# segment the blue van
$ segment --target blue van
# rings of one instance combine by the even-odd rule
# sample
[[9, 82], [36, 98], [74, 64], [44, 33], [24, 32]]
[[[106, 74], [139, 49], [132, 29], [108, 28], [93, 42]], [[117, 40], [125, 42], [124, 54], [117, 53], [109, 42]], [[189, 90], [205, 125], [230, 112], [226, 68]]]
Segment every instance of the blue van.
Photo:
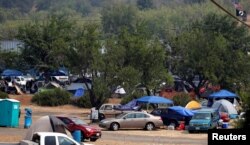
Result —
[[191, 133], [195, 131], [207, 131], [209, 129], [217, 128], [218, 126], [218, 122], [220, 118], [219, 113], [217, 110], [210, 108], [205, 108], [207, 109], [203, 109], [197, 110], [197, 111], [192, 118], [189, 123], [188, 131]]

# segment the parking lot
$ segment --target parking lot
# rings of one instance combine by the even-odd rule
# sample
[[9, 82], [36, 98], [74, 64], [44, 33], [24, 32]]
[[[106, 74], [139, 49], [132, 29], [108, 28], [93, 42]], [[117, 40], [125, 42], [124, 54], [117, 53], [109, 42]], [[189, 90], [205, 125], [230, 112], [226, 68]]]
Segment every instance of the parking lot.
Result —
[[[172, 145], [181, 144], [207, 144], [207, 134], [205, 133], [194, 134], [190, 134], [186, 131], [167, 130], [166, 128], [162, 128], [157, 130], [152, 131], [138, 130], [127, 130], [111, 131], [102, 129], [102, 138], [97, 140], [96, 142], [88, 142], [97, 145], [157, 145], [174, 144]], [[0, 127], [0, 142], [19, 142], [23, 137], [26, 133], [27, 129], [24, 129], [24, 108], [31, 108], [33, 112], [32, 117], [32, 121], [34, 122], [42, 116], [49, 115], [59, 115], [61, 114], [73, 116], [77, 116], [85, 121], [89, 122], [87, 117], [89, 113], [89, 109], [85, 109], [79, 108], [69, 105], [58, 107], [42, 107], [31, 105], [25, 105], [21, 106], [22, 113], [21, 114], [19, 128], [12, 128]], [[91, 124], [95, 126], [98, 126], [98, 124]]]

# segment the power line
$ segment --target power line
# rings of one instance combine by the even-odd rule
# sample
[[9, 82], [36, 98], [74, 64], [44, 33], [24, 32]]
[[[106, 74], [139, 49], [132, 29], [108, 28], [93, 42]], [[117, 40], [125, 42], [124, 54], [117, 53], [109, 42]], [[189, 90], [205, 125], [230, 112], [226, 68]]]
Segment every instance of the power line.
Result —
[[246, 24], [246, 23], [235, 16], [228, 11], [219, 4], [213, 0], [210, 1], [213, 3], [222, 10], [232, 17], [246, 26], [250, 28], [250, 25]]

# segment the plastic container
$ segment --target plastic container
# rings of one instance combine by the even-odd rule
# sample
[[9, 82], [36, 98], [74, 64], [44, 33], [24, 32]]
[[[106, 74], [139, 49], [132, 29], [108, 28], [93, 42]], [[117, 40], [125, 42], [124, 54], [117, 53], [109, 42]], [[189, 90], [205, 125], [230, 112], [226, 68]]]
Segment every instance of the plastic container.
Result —
[[81, 131], [79, 130], [74, 130], [76, 131], [72, 132], [73, 139], [78, 142], [80, 143], [81, 141]]
[[32, 123], [32, 119], [31, 116], [25, 116], [24, 127], [25, 128], [29, 128], [30, 127]]
[[228, 127], [228, 123], [224, 122], [223, 121], [222, 127], [223, 129], [227, 129]]
[[32, 122], [32, 109], [28, 108], [25, 108], [25, 117], [24, 124], [24, 128], [29, 128], [31, 126]]

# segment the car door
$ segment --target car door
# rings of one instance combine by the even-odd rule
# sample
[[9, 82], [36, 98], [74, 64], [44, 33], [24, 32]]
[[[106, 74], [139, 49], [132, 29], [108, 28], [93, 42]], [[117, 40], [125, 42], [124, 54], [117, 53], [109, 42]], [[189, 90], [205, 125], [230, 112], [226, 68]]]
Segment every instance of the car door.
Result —
[[135, 118], [133, 122], [134, 127], [137, 128], [144, 128], [145, 127], [147, 122], [148, 122], [147, 118], [149, 118], [146, 114], [142, 113], [135, 113]]
[[123, 128], [134, 128], [134, 125], [135, 113], [128, 113], [128, 114], [124, 116], [120, 122], [120, 127]]

